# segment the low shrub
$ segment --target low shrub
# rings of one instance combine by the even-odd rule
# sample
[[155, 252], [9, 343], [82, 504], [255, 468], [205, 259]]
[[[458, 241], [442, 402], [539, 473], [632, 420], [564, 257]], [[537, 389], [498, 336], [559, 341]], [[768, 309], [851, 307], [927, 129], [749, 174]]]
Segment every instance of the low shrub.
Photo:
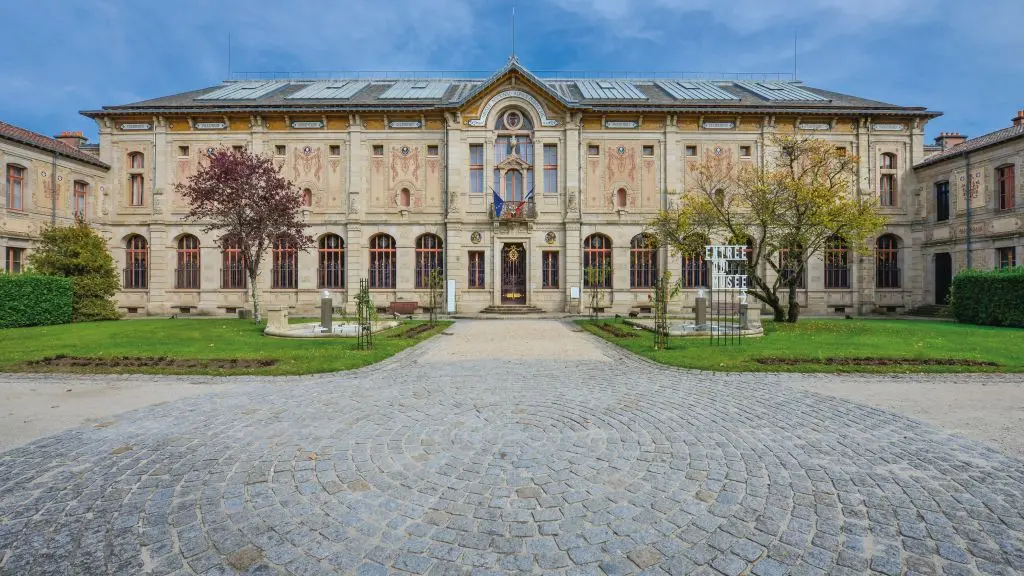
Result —
[[73, 286], [70, 278], [29, 274], [0, 274], [0, 328], [7, 328], [46, 325], [62, 324], [71, 322], [72, 316]]
[[953, 316], [960, 322], [984, 325], [1024, 327], [1024, 267], [1018, 267], [985, 271], [967, 270], [956, 275], [953, 280], [950, 299]]

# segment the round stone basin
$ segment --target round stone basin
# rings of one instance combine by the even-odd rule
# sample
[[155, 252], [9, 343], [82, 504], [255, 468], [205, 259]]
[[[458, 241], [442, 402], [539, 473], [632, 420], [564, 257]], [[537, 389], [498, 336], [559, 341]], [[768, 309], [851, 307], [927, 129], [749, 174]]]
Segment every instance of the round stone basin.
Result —
[[[332, 325], [331, 331], [327, 331], [319, 322], [311, 323], [289, 324], [285, 327], [274, 327], [268, 326], [263, 333], [270, 336], [294, 338], [356, 338], [359, 334], [359, 325], [355, 323], [337, 323]], [[401, 322], [394, 320], [375, 321], [371, 325], [371, 329], [374, 333], [400, 326]]]

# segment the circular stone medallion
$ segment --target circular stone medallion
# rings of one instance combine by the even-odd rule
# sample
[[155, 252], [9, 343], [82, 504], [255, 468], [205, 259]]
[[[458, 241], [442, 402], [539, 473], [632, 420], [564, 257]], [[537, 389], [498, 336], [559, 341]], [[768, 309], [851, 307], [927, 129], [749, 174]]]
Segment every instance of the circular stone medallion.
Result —
[[482, 236], [480, 232], [476, 231], [471, 234], [471, 235], [470, 239], [473, 244], [478, 244], [482, 241]]
[[555, 243], [556, 239], [556, 235], [554, 231], [549, 231], [545, 236], [545, 240], [547, 244], [551, 245]]

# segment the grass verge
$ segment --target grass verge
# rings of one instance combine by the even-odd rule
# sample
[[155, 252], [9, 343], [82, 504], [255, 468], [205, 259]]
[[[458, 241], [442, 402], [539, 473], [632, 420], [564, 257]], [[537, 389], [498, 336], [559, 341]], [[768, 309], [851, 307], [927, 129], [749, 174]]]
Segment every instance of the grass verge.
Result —
[[[452, 322], [438, 322], [437, 326], [420, 332], [410, 330], [426, 321], [409, 321], [394, 329], [373, 334], [374, 349], [369, 351], [357, 350], [356, 339], [295, 339], [266, 337], [262, 333], [264, 326], [248, 320], [228, 319], [146, 319], [140, 320], [85, 323], [0, 330], [0, 371], [35, 372], [178, 374], [231, 375], [299, 375], [355, 369], [381, 361], [445, 329]], [[79, 365], [86, 362], [63, 362], [56, 365], [29, 364], [43, 358], [58, 356], [116, 359], [121, 358], [158, 357], [178, 360], [182, 362], [165, 362], [113, 361], [101, 366]], [[230, 362], [212, 362], [230, 360], [275, 360], [276, 364], [263, 366], [258, 362], [238, 362], [242, 367], [232, 366]]]
[[[577, 321], [584, 329], [639, 355], [667, 365], [713, 371], [782, 372], [859, 372], [882, 373], [943, 372], [1024, 372], [1024, 330], [927, 321], [849, 319], [825, 320], [809, 319], [793, 324], [766, 322], [764, 337], [744, 339], [739, 345], [715, 346], [706, 338], [670, 338], [669, 350], [653, 350], [653, 333], [635, 330], [618, 319]], [[948, 360], [969, 362], [953, 363]]]

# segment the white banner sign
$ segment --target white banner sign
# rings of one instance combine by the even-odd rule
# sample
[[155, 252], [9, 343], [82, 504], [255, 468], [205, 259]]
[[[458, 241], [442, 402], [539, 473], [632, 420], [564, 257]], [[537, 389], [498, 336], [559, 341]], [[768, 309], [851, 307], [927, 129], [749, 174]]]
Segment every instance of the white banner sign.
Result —
[[323, 128], [324, 125], [322, 121], [292, 121], [290, 126], [294, 129], [316, 129]]
[[420, 121], [393, 121], [389, 123], [390, 128], [420, 128], [422, 124]]
[[121, 130], [128, 131], [148, 130], [152, 127], [150, 123], [125, 123], [120, 125]]
[[200, 130], [210, 130], [225, 129], [228, 125], [224, 122], [198, 122], [194, 124], [195, 129]]
[[882, 131], [901, 131], [904, 129], [904, 125], [900, 124], [874, 124], [873, 127], [875, 130]]
[[803, 130], [826, 131], [831, 130], [831, 125], [827, 123], [799, 123], [798, 128]]
[[704, 122], [701, 126], [705, 129], [731, 129], [735, 128], [735, 122]]
[[605, 128], [637, 128], [639, 124], [637, 121], [605, 121]]

